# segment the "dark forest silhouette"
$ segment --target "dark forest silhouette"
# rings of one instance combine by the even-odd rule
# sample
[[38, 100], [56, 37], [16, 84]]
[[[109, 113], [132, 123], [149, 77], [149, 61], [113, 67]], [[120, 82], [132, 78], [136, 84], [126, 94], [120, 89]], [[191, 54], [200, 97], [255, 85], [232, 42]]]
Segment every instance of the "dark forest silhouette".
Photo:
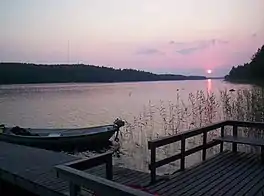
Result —
[[262, 47], [258, 49], [256, 53], [252, 56], [251, 61], [248, 63], [243, 64], [245, 65], [240, 65], [236, 67], [233, 67], [229, 73], [225, 78], [225, 79], [229, 81], [240, 82], [263, 82], [264, 80], [264, 44]]
[[80, 82], [122, 82], [145, 81], [151, 81], [174, 80], [200, 80], [207, 78], [203, 76], [188, 76], [168, 74], [155, 74], [148, 72], [131, 69], [117, 69], [106, 67], [102, 67], [90, 65], [77, 64], [71, 65], [43, 65], [20, 63], [0, 63], [0, 84], [14, 84], [37, 83], [57, 83]]

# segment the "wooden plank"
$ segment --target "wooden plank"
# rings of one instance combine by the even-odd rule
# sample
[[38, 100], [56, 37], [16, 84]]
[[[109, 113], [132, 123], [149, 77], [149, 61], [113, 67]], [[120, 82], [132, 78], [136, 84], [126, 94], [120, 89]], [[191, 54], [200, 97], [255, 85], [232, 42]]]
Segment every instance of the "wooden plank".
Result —
[[253, 186], [256, 182], [256, 180], [259, 181], [255, 178], [259, 176], [263, 176], [264, 169], [263, 167], [259, 167], [246, 178], [245, 178], [239, 182], [231, 189], [221, 195], [230, 195], [240, 194], [243, 190], [241, 189], [244, 189], [244, 191], [248, 191], [251, 187], [253, 183]]
[[7, 175], [11, 176], [13, 177], [12, 181], [11, 178], [7, 178], [1, 174], [1, 179], [5, 181], [9, 182], [14, 185], [22, 188], [28, 190], [28, 191], [41, 196], [47, 196], [45, 195], [54, 196], [65, 196], [60, 192], [56, 191], [52, 189], [46, 188], [48, 187], [43, 186], [40, 184], [36, 186], [36, 184], [35, 183], [18, 176], [13, 175], [8, 173]]
[[197, 152], [201, 151], [201, 150], [210, 148], [219, 144], [221, 143], [218, 141], [212, 141], [208, 142], [208, 143], [204, 145], [200, 145], [191, 149], [187, 150], [185, 153], [186, 156], [188, 156]]
[[246, 179], [253, 173], [258, 169], [261, 167], [261, 166], [258, 160], [255, 158], [253, 163], [247, 165], [242, 171], [239, 171], [235, 174], [232, 177], [228, 178], [214, 188], [207, 192], [207, 195], [224, 195], [230, 190], [236, 186], [237, 186], [237, 184]]
[[182, 135], [181, 142], [181, 154], [180, 165], [180, 169], [183, 170], [185, 169], [185, 140], [186, 142], [185, 138], [186, 139], [184, 135]]
[[262, 189], [254, 196], [264, 196], [264, 189]]
[[151, 182], [155, 182], [156, 180], [156, 168], [155, 163], [156, 165], [155, 161], [156, 163], [156, 147], [151, 146], [151, 162], [150, 166], [151, 178]]
[[186, 195], [190, 195], [194, 193], [195, 193], [196, 196], [207, 195], [213, 195], [224, 187], [224, 186], [233, 181], [235, 181], [249, 169], [251, 169], [258, 162], [255, 158], [253, 155], [252, 157], [248, 159], [244, 159], [237, 163], [240, 165], [231, 165], [228, 170], [226, 169], [213, 176], [208, 180], [205, 181], [203, 185], [199, 184], [201, 185], [196, 186], [192, 189], [186, 193]]
[[204, 132], [203, 135], [203, 147], [202, 151], [203, 149], [202, 154], [202, 160], [205, 161], [206, 159], [206, 152], [207, 148], [205, 147], [207, 143], [207, 132]]
[[[133, 170], [126, 168], [121, 167], [113, 166], [113, 181], [126, 185], [131, 184], [143, 186], [148, 185], [150, 182], [150, 177], [149, 173]], [[85, 170], [85, 172], [101, 177], [105, 178], [105, 168], [100, 166], [101, 167], [90, 168], [92, 169]]]
[[[210, 148], [217, 145], [221, 143], [220, 141], [210, 141], [212, 142], [208, 142], [204, 147], [204, 145], [200, 145], [185, 151], [184, 155], [187, 156], [188, 156], [194, 153], [201, 151], [201, 150]], [[178, 154], [172, 156], [158, 161], [152, 165], [150, 165], [150, 169], [152, 167], [157, 168], [162, 166], [166, 164], [168, 164], [174, 161], [178, 160], [182, 158], [182, 153], [178, 153]]]
[[112, 156], [113, 152], [108, 152], [104, 153], [90, 157], [91, 158], [84, 158], [80, 159], [70, 162], [64, 164], [64, 165], [80, 170], [82, 170], [97, 166], [103, 164], [107, 163], [108, 162], [112, 159]]
[[104, 165], [100, 165], [95, 167], [94, 167], [84, 170], [84, 171], [93, 175], [100, 176], [100, 177], [104, 177], [106, 174], [106, 173]]
[[209, 174], [217, 169], [221, 166], [228, 164], [229, 161], [233, 159], [233, 156], [231, 152], [229, 155], [230, 156], [223, 156], [217, 161], [209, 163], [211, 164], [205, 165], [207, 164], [202, 164], [203, 167], [198, 167], [194, 169], [190, 169], [188, 173], [188, 171], [182, 173], [182, 175], [173, 177], [172, 178], [168, 183], [164, 184], [162, 188], [159, 187], [158, 187], [160, 191], [162, 189], [162, 192], [165, 192], [174, 187], [178, 185], [185, 187], [186, 185], [185, 181], [186, 182], [190, 180], [193, 180], [193, 176], [197, 176], [202, 175]]
[[257, 138], [253, 138], [239, 137], [227, 136], [223, 136], [225, 137], [220, 137], [213, 140], [219, 141], [235, 143], [251, 145], [260, 146], [264, 146], [264, 139]]
[[[0, 141], [0, 169], [1, 173], [6, 172], [5, 176], [1, 175], [1, 179], [7, 180], [30, 191], [42, 195], [61, 195], [61, 191], [66, 189], [65, 185], [65, 181], [56, 178], [55, 174], [53, 170], [53, 166], [78, 159], [78, 158], [60, 153], [53, 152], [41, 149], [37, 149], [29, 147], [6, 143]], [[10, 181], [12, 175], [14, 176], [14, 180]]]
[[[238, 129], [237, 125], [233, 125], [233, 137], [237, 138], [237, 133]], [[236, 142], [232, 142], [232, 148], [233, 152], [237, 152], [237, 143]]]
[[[125, 168], [124, 168], [118, 167], [120, 168], [115, 168], [114, 171], [114, 181], [122, 183], [126, 184], [124, 183], [131, 181], [131, 179], [132, 179], [136, 176], [137, 176], [139, 172], [137, 171], [132, 170]], [[143, 174], [146, 175], [149, 177], [150, 177], [149, 174], [145, 173]]]
[[80, 192], [80, 187], [71, 182], [69, 182], [69, 186], [70, 192], [69, 190], [70, 196], [78, 196]]
[[215, 158], [206, 161], [202, 164], [196, 166], [196, 167], [187, 170], [178, 174], [172, 175], [169, 181], [163, 182], [159, 184], [151, 186], [148, 187], [148, 189], [152, 191], [157, 192], [160, 190], [164, 190], [166, 193], [166, 190], [169, 190], [169, 187], [174, 187], [175, 183], [181, 182], [185, 179], [189, 179], [189, 177], [192, 178], [191, 176], [198, 175], [201, 173], [207, 172], [211, 170], [213, 170], [217, 168], [216, 165], [220, 164], [224, 161], [222, 160], [228, 160], [232, 158], [232, 153], [224, 153], [224, 154], [216, 156]]
[[[225, 126], [222, 126], [221, 129], [220, 136], [223, 137], [224, 137]], [[223, 142], [221, 142], [220, 147], [220, 152], [223, 152], [223, 147], [224, 149]]]
[[181, 159], [182, 154], [180, 153], [177, 154], [158, 161], [154, 163], [153, 163], [149, 166], [150, 170], [154, 168], [157, 168], [170, 163], [177, 160]]
[[[180, 195], [184, 194], [188, 192], [189, 195], [193, 194], [198, 190], [199, 190], [203, 187], [207, 186], [209, 184], [207, 184], [211, 179], [215, 179], [216, 177], [220, 177], [223, 173], [227, 172], [233, 169], [234, 166], [240, 166], [238, 165], [242, 163], [244, 157], [240, 157], [236, 158], [232, 157], [232, 158], [228, 160], [223, 160], [226, 161], [220, 164], [216, 165], [217, 167], [212, 170], [208, 170], [208, 172], [201, 173], [200, 175], [192, 176], [188, 177], [187, 180], [185, 179], [180, 182], [176, 183], [172, 186], [169, 187], [170, 190], [166, 190], [166, 192], [162, 191], [166, 196], [169, 195], [176, 193]], [[250, 158], [247, 154], [244, 154], [245, 157], [249, 157]]]
[[264, 146], [261, 146], [261, 160], [263, 164], [264, 162]]
[[255, 176], [253, 180], [241, 189], [239, 190], [238, 194], [249, 195], [255, 195], [263, 188], [264, 184], [264, 172], [263, 170], [256, 176]]
[[[210, 168], [211, 163], [218, 163], [218, 162], [225, 157], [231, 156], [231, 152], [228, 152], [226, 151], [222, 153], [209, 159], [202, 163], [199, 163], [189, 168], [183, 172], [182, 171], [174, 173], [169, 176], [169, 179], [174, 179], [178, 178], [178, 180], [180, 180], [185, 177], [184, 176], [188, 175], [192, 175], [192, 174], [197, 172], [198, 170], [201, 171], [206, 170], [205, 168], [209, 166]], [[160, 181], [162, 182], [158, 182], [153, 185], [148, 186], [148, 189], [154, 189], [158, 190], [165, 186], [169, 182]]]
[[226, 125], [232, 126], [235, 125], [239, 127], [248, 127], [255, 128], [264, 129], [264, 123], [262, 122], [257, 122], [241, 121], [234, 121], [228, 120], [230, 121], [226, 121]]
[[140, 172], [135, 172], [137, 173], [130, 174], [130, 176], [126, 178], [124, 178], [117, 180], [116, 179], [113, 181], [118, 182], [125, 185], [130, 185], [145, 186], [151, 183], [149, 174]]
[[113, 178], [113, 165], [112, 154], [110, 155], [112, 156], [107, 158], [106, 167], [106, 178], [110, 180], [114, 179]]

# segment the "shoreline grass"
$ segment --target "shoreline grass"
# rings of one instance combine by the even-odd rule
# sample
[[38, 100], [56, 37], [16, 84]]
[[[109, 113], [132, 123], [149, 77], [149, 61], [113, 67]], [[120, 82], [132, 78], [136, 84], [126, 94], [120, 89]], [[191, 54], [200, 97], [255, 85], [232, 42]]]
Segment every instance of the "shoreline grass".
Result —
[[[151, 103], [151, 101], [144, 107], [142, 113], [141, 113], [131, 121], [127, 121], [124, 130], [121, 135], [121, 150], [124, 154], [121, 158], [125, 165], [132, 168], [144, 171], [148, 171], [148, 164], [150, 155], [147, 146], [147, 141], [154, 139], [175, 134], [195, 128], [198, 128], [222, 120], [230, 120], [253, 121], [264, 122], [264, 89], [257, 87], [253, 87], [250, 89], [240, 89], [235, 92], [231, 92], [227, 90], [220, 91], [218, 96], [217, 94], [201, 91], [197, 91], [194, 93], [190, 93], [187, 100], [182, 100], [179, 91], [176, 95], [175, 101], [171, 101], [167, 102], [161, 101], [158, 106]], [[157, 149], [157, 159], [161, 159], [175, 154], [180, 148], [178, 143], [174, 143]], [[254, 129], [245, 129], [239, 130], [239, 134], [248, 137], [263, 137], [263, 131]], [[174, 162], [158, 170], [159, 173], [170, 173], [179, 164]], [[201, 136], [188, 139], [186, 148], [188, 149], [197, 145], [201, 142]], [[199, 153], [188, 160], [190, 164], [195, 163], [200, 156]], [[218, 132], [212, 131], [208, 136], [208, 141], [217, 136]], [[209, 155], [217, 152], [218, 148], [210, 148]], [[253, 149], [243, 148], [250, 151], [257, 151], [257, 149]], [[227, 129], [226, 132], [230, 132], [232, 130]]]

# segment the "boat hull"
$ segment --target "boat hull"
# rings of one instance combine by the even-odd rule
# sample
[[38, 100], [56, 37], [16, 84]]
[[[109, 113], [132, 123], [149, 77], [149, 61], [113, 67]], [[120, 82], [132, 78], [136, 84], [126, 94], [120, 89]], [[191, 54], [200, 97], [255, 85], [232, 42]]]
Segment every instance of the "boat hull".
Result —
[[[57, 151], [61, 151], [72, 152], [76, 151], [95, 150], [103, 148], [109, 146], [110, 142], [109, 140], [119, 128], [113, 128], [106, 131], [101, 131], [90, 133], [77, 135], [71, 134], [75, 132], [73, 132], [69, 135], [65, 134], [62, 136], [55, 137], [41, 136], [25, 136], [6, 134], [0, 134], [0, 141], [3, 141], [16, 144], [23, 145], [51, 150]], [[52, 132], [55, 133], [57, 132]]]

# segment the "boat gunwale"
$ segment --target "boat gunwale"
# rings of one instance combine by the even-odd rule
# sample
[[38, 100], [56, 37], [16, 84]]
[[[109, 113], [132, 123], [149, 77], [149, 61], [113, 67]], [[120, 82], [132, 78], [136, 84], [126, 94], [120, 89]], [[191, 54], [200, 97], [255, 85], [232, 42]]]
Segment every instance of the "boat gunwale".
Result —
[[[29, 136], [19, 135], [3, 133], [0, 134], [0, 139], [1, 137], [1, 136], [5, 136], [11, 138], [31, 139], [38, 140], [42, 140], [46, 139], [50, 140], [65, 139], [70, 139], [82, 137], [87, 136], [97, 135], [103, 133], [111, 132], [115, 132], [118, 131], [118, 128], [113, 125], [103, 125], [105, 126], [92, 127], [90, 128], [98, 128], [102, 127], [113, 126], [113, 128], [108, 130], [104, 130], [97, 132], [81, 133], [83, 134], [70, 135], [52, 136]], [[82, 129], [86, 129], [84, 128], [79, 128]], [[53, 132], [56, 133], [56, 132], [57, 131]], [[9, 128], [8, 126], [7, 128]], [[51, 128], [50, 130], [52, 130]], [[76, 130], [75, 128], [74, 130]]]

